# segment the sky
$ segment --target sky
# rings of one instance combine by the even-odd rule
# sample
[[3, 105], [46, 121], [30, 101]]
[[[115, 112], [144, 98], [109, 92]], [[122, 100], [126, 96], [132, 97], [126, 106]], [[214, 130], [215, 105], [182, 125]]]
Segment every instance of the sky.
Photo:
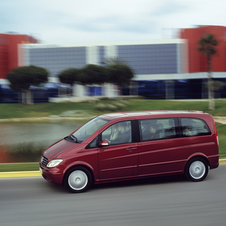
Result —
[[211, 25], [226, 26], [226, 0], [127, 0], [0, 0], [0, 33], [8, 33], [10, 32], [30, 35], [36, 38], [43, 44], [63, 44], [89, 42], [133, 41], [143, 41], [165, 39], [178, 38], [179, 29], [184, 28], [193, 28], [200, 25]]

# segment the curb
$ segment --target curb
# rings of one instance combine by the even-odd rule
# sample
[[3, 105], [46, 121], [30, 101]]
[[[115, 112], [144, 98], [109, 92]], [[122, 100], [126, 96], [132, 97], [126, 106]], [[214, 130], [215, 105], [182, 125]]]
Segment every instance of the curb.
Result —
[[[0, 178], [12, 178], [27, 177], [42, 177], [41, 172], [39, 171], [19, 171], [15, 172], [0, 172]], [[219, 162], [219, 164], [226, 164], [226, 159], [220, 159]]]
[[219, 159], [219, 164], [226, 164], [226, 159]]
[[16, 172], [0, 172], [0, 178], [11, 178], [26, 177], [40, 177], [42, 176], [40, 172], [41, 171], [18, 171]]

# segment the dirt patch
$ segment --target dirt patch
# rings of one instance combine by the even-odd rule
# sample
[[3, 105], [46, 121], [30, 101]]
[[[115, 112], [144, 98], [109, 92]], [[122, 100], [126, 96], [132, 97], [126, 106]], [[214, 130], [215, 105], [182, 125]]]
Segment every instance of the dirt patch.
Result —
[[[0, 119], [0, 122], [26, 122], [47, 121], [56, 121], [73, 120], [89, 120], [97, 116], [80, 117], [68, 117], [58, 116], [54, 116], [52, 117], [40, 117], [22, 118], [16, 118], [4, 119]], [[226, 124], [226, 117], [224, 116], [214, 116], [214, 118], [215, 122], [223, 124]]]
[[96, 116], [86, 117], [64, 117], [57, 116], [53, 117], [39, 117], [23, 118], [16, 118], [4, 119], [0, 119], [0, 122], [29, 122], [46, 121], [56, 121], [73, 120], [88, 120], [93, 118]]
[[222, 116], [214, 116], [214, 118], [215, 122], [223, 124], [226, 124], [226, 117]]

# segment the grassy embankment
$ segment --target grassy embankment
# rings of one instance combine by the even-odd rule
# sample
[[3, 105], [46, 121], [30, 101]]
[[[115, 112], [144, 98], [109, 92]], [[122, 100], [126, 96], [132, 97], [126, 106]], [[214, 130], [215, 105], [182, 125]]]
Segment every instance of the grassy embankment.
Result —
[[[95, 103], [88, 102], [74, 103], [44, 103], [31, 105], [15, 104], [0, 104], [0, 119], [22, 118], [41, 117], [48, 117], [51, 115], [59, 115], [66, 111], [75, 110], [81, 110], [86, 112], [93, 116], [113, 111], [126, 111], [149, 110], [198, 110], [210, 113], [214, 116], [226, 116], [226, 102], [223, 100], [219, 100], [215, 102], [215, 110], [212, 111], [208, 110], [208, 101], [177, 101], [159, 100], [155, 100], [135, 99], [133, 100], [129, 100], [124, 103], [123, 102], [124, 106], [119, 104], [117, 107], [118, 101], [110, 101], [112, 100], [99, 101]], [[38, 169], [38, 162], [33, 162], [31, 163], [24, 163], [4, 164], [0, 164], [0, 172], [9, 171], [24, 171], [22, 170], [30, 171]], [[226, 158], [226, 125], [217, 124], [218, 133], [220, 144], [220, 158]]]

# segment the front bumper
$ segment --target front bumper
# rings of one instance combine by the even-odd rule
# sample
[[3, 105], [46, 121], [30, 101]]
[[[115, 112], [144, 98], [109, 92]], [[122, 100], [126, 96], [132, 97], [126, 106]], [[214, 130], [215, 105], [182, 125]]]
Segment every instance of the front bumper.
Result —
[[61, 185], [63, 181], [62, 171], [58, 168], [57, 167], [51, 168], [44, 167], [43, 165], [39, 164], [39, 170], [41, 173], [44, 179], [46, 179], [48, 182], [56, 184], [60, 184]]

